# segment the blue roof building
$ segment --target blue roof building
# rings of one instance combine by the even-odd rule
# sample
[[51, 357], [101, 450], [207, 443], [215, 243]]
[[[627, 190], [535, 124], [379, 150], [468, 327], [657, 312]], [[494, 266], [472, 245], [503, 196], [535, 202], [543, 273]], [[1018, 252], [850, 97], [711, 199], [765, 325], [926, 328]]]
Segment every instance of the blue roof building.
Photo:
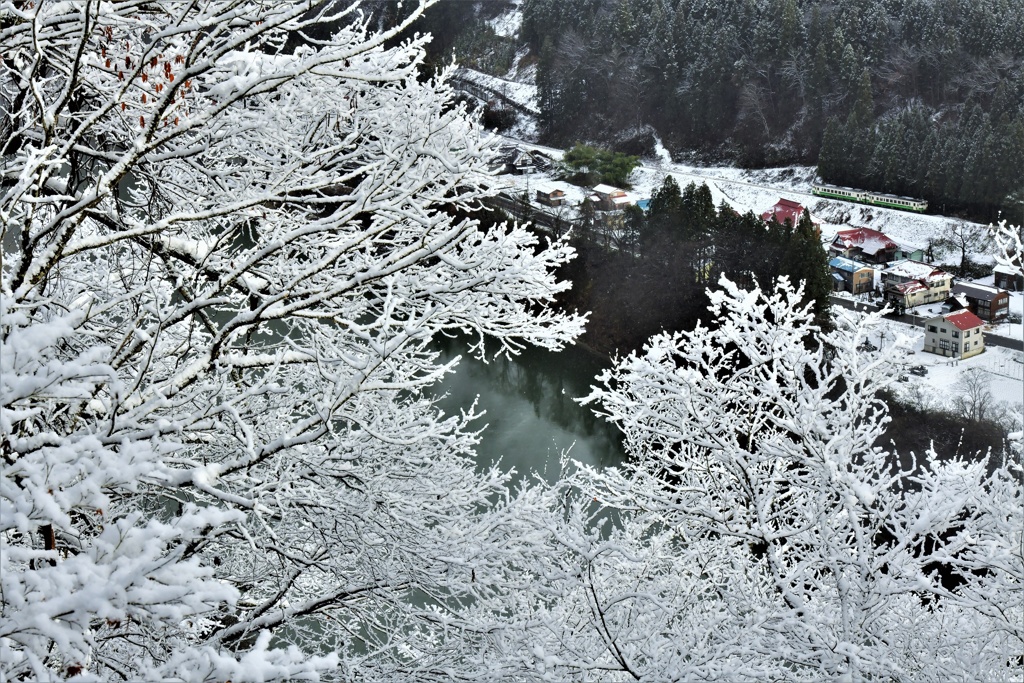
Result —
[[837, 256], [830, 260], [829, 265], [832, 272], [835, 291], [847, 291], [857, 294], [873, 291], [874, 285], [874, 272], [873, 268], [848, 258]]

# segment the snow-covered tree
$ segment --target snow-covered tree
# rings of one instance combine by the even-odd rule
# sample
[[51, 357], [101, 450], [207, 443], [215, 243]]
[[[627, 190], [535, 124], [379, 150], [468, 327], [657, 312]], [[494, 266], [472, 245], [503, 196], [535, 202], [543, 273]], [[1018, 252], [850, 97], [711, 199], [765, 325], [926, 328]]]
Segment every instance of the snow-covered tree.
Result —
[[[1021, 553], [1024, 517], [1019, 468], [990, 466], [983, 457], [939, 462], [932, 454], [893, 454], [875, 446], [888, 418], [877, 393], [896, 378], [902, 343], [872, 355], [857, 352], [877, 318], [837, 320], [837, 329], [819, 337], [808, 306], [800, 306], [801, 292], [782, 280], [773, 291], [744, 291], [723, 279], [721, 291], [711, 292], [715, 327], [653, 337], [643, 352], [628, 356], [606, 371], [588, 401], [623, 431], [629, 459], [622, 467], [603, 471], [586, 467], [550, 490], [523, 493], [521, 519], [530, 521], [538, 550], [522, 563], [546, 586], [542, 597], [521, 593], [512, 607], [528, 630], [523, 646], [540, 679], [676, 681], [680, 680], [867, 681], [1016, 680], [1024, 671], [1024, 560]], [[563, 511], [557, 520], [542, 516], [545, 506]]]
[[438, 333], [465, 331], [513, 353], [523, 341], [556, 349], [580, 332], [582, 319], [549, 308], [562, 286], [551, 273], [572, 254], [564, 244], [542, 245], [520, 228], [485, 229], [444, 209], [473, 207], [484, 193], [488, 148], [440, 76], [423, 80], [417, 72], [424, 38], [395, 45], [396, 36], [431, 2], [414, 2], [405, 20], [386, 34], [370, 31], [356, 4], [242, 0], [49, 2], [0, 2], [0, 229], [2, 233], [0, 412], [3, 462], [0, 483], [0, 680], [263, 680], [328, 676], [364, 681], [469, 677], [491, 665], [474, 658], [473, 641], [485, 637], [460, 609], [497, 591], [489, 565], [506, 562], [498, 471], [474, 472], [470, 415], [444, 418], [420, 391], [445, 372], [429, 342]]

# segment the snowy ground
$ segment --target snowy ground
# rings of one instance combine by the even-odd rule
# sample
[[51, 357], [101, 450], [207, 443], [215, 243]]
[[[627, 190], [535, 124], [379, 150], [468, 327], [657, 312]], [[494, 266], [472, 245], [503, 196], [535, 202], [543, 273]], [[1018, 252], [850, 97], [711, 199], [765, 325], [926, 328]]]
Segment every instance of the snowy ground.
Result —
[[487, 23], [494, 31], [497, 36], [508, 38], [517, 38], [521, 24], [522, 18], [521, 12], [519, 8], [520, 4], [520, 0], [513, 0], [513, 6], [506, 12], [494, 18], [487, 21]]
[[527, 83], [501, 78], [470, 69], [463, 68], [458, 71], [458, 76], [496, 94], [501, 95], [532, 112], [538, 113], [537, 88], [533, 83]]
[[922, 366], [928, 373], [923, 377], [907, 373], [904, 380], [893, 385], [897, 394], [908, 400], [919, 401], [932, 408], [950, 408], [956, 382], [964, 372], [972, 368], [984, 369], [989, 380], [989, 388], [995, 400], [1011, 404], [1019, 416], [1024, 410], [1024, 353], [1003, 348], [988, 346], [982, 354], [968, 359], [957, 361], [923, 351], [924, 339], [923, 331], [895, 321], [883, 319], [870, 341], [876, 347], [892, 344], [898, 334], [913, 339], [912, 353], [908, 359], [910, 366]]

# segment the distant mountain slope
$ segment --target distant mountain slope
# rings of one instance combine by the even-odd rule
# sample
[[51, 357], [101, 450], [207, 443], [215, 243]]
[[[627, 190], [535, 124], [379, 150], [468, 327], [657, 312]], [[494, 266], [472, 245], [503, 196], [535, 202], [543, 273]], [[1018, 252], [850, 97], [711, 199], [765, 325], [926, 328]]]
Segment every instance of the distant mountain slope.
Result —
[[826, 181], [927, 198], [933, 206], [987, 220], [1024, 211], [1024, 61], [1024, 4], [1013, 0], [859, 0], [841, 3], [819, 0], [523, 0], [522, 37], [539, 57], [537, 77], [542, 139], [564, 145], [578, 139], [613, 141], [651, 125], [674, 153], [757, 166], [818, 162]]

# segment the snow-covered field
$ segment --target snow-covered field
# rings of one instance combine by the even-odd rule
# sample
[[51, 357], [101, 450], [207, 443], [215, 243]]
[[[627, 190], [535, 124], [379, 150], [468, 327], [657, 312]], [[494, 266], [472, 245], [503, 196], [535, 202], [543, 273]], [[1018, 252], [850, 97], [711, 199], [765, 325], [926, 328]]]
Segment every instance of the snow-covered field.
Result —
[[[897, 382], [894, 386], [898, 394], [910, 400], [919, 401], [932, 408], [951, 408], [956, 384], [964, 372], [974, 368], [984, 370], [994, 400], [1014, 405], [1018, 414], [1024, 409], [1024, 353], [1004, 348], [988, 346], [982, 354], [963, 360], [954, 360], [923, 351], [924, 341], [923, 331], [895, 321], [883, 319], [871, 341], [875, 347], [893, 344], [898, 334], [913, 340], [912, 353], [908, 358], [909, 366], [921, 366], [928, 372], [924, 377], [909, 373], [905, 374], [905, 381]], [[878, 351], [867, 351], [864, 353], [878, 353]]]
[[488, 25], [494, 30], [495, 34], [501, 37], [514, 38], [518, 36], [522, 18], [521, 12], [519, 8], [520, 3], [518, 0], [514, 0], [513, 5], [508, 11], [494, 18], [487, 21]]

